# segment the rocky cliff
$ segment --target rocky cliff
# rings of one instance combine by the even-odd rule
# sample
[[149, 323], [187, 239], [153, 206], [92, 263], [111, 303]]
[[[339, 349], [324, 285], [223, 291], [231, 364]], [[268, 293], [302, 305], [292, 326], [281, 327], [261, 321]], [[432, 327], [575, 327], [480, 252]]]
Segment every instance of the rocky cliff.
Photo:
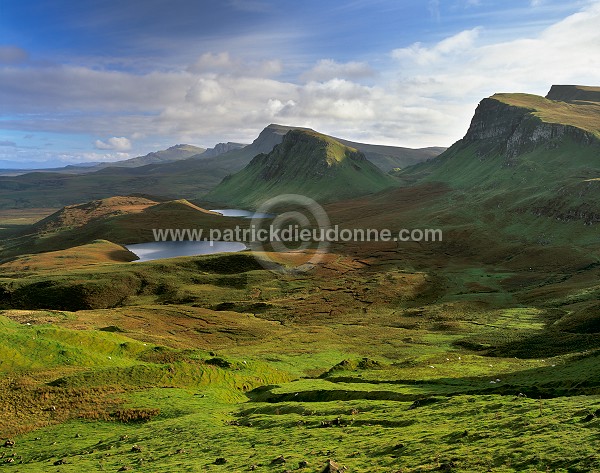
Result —
[[[565, 102], [551, 100], [525, 94], [497, 94], [481, 101], [476, 110], [470, 126], [461, 143], [468, 145], [476, 144], [479, 157], [491, 153], [501, 153], [509, 161], [520, 155], [540, 147], [548, 149], [556, 148], [567, 137], [582, 145], [590, 145], [598, 142], [599, 132], [595, 130], [594, 125], [586, 116], [591, 110], [578, 110], [578, 108], [589, 107], [596, 108], [593, 104], [579, 106], [569, 105]], [[574, 116], [566, 120], [564, 114], [568, 107]]]
[[514, 215], [528, 214], [545, 219], [540, 223], [577, 221], [589, 226], [600, 222], [600, 106], [596, 93], [600, 88], [576, 86], [554, 86], [547, 97], [519, 93], [509, 94], [496, 94], [480, 101], [466, 135], [439, 157], [396, 174], [404, 183], [442, 182], [451, 188], [468, 195], [468, 199], [479, 203], [485, 210]]

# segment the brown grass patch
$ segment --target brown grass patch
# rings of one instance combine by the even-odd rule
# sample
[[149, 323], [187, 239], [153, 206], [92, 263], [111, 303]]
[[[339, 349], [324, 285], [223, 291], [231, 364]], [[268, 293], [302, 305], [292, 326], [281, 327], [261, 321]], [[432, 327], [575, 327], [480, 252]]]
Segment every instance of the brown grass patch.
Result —
[[[6, 378], [0, 380], [0, 437], [11, 437], [22, 434], [47, 426], [62, 423], [68, 420], [78, 418], [109, 418], [124, 401], [116, 396], [125, 390], [116, 387], [104, 388], [63, 388], [50, 386], [36, 382], [30, 378]], [[112, 418], [118, 419], [130, 417], [135, 418], [133, 414], [124, 413]], [[138, 414], [143, 417], [149, 414]]]

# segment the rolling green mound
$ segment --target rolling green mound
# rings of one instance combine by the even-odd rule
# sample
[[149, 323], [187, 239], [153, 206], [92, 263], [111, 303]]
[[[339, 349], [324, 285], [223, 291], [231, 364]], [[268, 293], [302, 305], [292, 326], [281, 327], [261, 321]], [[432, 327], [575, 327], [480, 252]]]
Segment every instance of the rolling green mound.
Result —
[[207, 195], [206, 199], [231, 205], [255, 207], [268, 198], [287, 193], [298, 193], [323, 202], [337, 200], [377, 192], [395, 185], [394, 179], [386, 175], [366, 159], [363, 154], [329, 137], [308, 130], [292, 130], [286, 134], [281, 144], [276, 146], [271, 153], [256, 156], [247, 167], [238, 173], [224, 179], [221, 184]]

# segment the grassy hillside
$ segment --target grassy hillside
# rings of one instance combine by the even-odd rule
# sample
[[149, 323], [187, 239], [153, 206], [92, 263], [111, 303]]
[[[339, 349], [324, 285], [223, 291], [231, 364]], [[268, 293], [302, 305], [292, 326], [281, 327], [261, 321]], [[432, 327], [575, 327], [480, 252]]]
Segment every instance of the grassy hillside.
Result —
[[0, 271], [10, 273], [20, 273], [25, 274], [30, 272], [51, 271], [63, 271], [85, 266], [105, 263], [124, 262], [132, 261], [138, 258], [135, 255], [122, 246], [105, 240], [96, 240], [91, 243], [72, 247], [64, 250], [52, 251], [36, 254], [19, 256], [5, 263], [0, 264]]
[[[599, 467], [593, 448], [599, 402], [598, 346], [590, 336], [573, 334], [572, 352], [553, 354], [547, 346], [564, 335], [555, 325], [555, 310], [524, 306], [493, 308], [487, 294], [472, 286], [469, 299], [462, 290], [477, 280], [500, 290], [511, 273], [499, 274], [493, 266], [480, 274], [457, 268], [465, 286], [448, 291], [447, 284], [429, 274], [400, 269], [388, 256], [366, 251], [360, 260], [332, 255], [310, 277], [290, 280], [253, 266], [242, 272], [241, 257], [249, 264], [252, 256], [238, 255], [186, 258], [175, 261], [113, 266], [101, 270], [114, 286], [123, 272], [134, 271], [148, 280], [147, 288], [170, 284], [170, 290], [137, 294], [123, 307], [87, 310], [5, 310], [0, 314], [1, 370], [11, 376], [2, 379], [0, 436], [16, 441], [6, 452], [25, 471], [45, 471], [56, 462], [61, 471], [146, 470], [216, 469], [280, 471], [284, 468], [321, 472], [330, 460], [353, 471], [534, 471], [555, 470], [592, 471]], [[72, 279], [98, 279], [99, 270], [73, 271]], [[535, 351], [517, 354], [502, 352], [518, 345]], [[525, 342], [535, 337], [546, 342], [539, 348]], [[413, 264], [418, 254], [401, 266]], [[442, 274], [449, 279], [451, 267]]]
[[299, 193], [320, 201], [338, 200], [363, 194], [377, 192], [395, 185], [395, 181], [383, 173], [355, 149], [348, 147], [329, 137], [311, 131], [293, 130], [286, 134], [282, 143], [274, 148], [272, 153], [259, 155], [245, 168], [237, 174], [228, 177], [204, 198], [208, 200], [234, 205], [255, 207], [270, 197], [286, 193]]

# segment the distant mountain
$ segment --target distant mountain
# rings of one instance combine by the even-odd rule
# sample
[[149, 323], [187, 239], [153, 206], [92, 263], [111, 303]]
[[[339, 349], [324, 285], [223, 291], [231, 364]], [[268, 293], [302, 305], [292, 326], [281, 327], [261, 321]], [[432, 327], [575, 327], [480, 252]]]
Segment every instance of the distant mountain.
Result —
[[[341, 143], [361, 151], [372, 162], [385, 172], [389, 171], [396, 168], [404, 168], [411, 165], [428, 160], [442, 153], [447, 148], [439, 147], [433, 147], [416, 149], [360, 143], [342, 139], [335, 137], [331, 137]], [[287, 132], [291, 130], [315, 131], [308, 128], [286, 126], [275, 124], [270, 124], [262, 131], [254, 142], [250, 145], [242, 159], [241, 156], [236, 156], [236, 163], [240, 169], [248, 163], [257, 154], [270, 152], [277, 144], [281, 143]]]
[[414, 149], [410, 148], [390, 146], [359, 143], [336, 138], [335, 139], [348, 146], [353, 147], [365, 154], [366, 158], [382, 170], [386, 172], [399, 168], [402, 169], [415, 164], [426, 161], [437, 156], [447, 149], [444, 147], [434, 147], [418, 148]]
[[305, 129], [294, 129], [285, 134], [281, 143], [277, 145], [268, 154], [262, 153], [253, 158], [247, 167], [235, 174], [226, 178], [212, 191], [206, 196], [208, 200], [226, 204], [248, 207], [255, 207], [270, 197], [287, 193], [298, 193], [323, 202], [333, 201], [380, 191], [394, 186], [396, 182], [373, 164], [357, 149], [349, 147], [330, 137]]
[[[142, 165], [142, 158], [133, 162], [138, 166], [117, 166], [113, 163], [102, 164], [101, 168], [85, 168], [30, 172], [20, 175], [0, 176], [0, 208], [43, 207], [59, 207], [85, 201], [135, 193], [149, 194], [166, 199], [202, 199], [204, 195], [218, 185], [223, 178], [244, 168], [258, 154], [270, 152], [276, 145], [281, 143], [285, 134], [294, 129], [312, 131], [307, 129], [271, 124], [265, 128], [251, 144], [211, 157], [204, 153], [194, 154], [186, 159]], [[430, 159], [444, 148], [427, 148], [416, 150], [386, 146], [370, 145], [345, 141], [343, 143], [362, 152], [385, 172], [395, 168], [404, 168], [412, 164]], [[156, 161], [155, 153], [161, 159], [161, 152], [147, 154], [148, 160]], [[193, 153], [203, 149], [191, 147], [186, 151]], [[228, 144], [214, 147], [224, 149]], [[183, 157], [182, 153], [175, 153], [179, 157]]]
[[246, 144], [231, 142], [225, 143], [218, 143], [212, 148], [207, 149], [200, 155], [198, 157], [203, 159], [216, 157], [231, 151], [238, 150], [248, 145]]
[[202, 148], [186, 144], [178, 144], [167, 149], [149, 153], [146, 155], [120, 161], [112, 162], [104, 162], [90, 168], [86, 168], [86, 173], [90, 170], [97, 170], [109, 167], [130, 167], [130, 168], [143, 166], [151, 164], [159, 164], [177, 161], [189, 158], [193, 156], [203, 154], [206, 150]]
[[17, 176], [28, 173], [37, 172], [51, 172], [74, 173], [80, 173], [94, 170], [93, 168], [102, 162], [95, 162], [79, 163], [56, 168], [39, 168], [35, 167], [25, 168], [22, 167], [23, 163], [15, 161], [0, 161], [0, 176]]
[[94, 172], [109, 167], [124, 167], [129, 168], [138, 167], [150, 164], [155, 164], [166, 163], [189, 158], [193, 156], [203, 154], [206, 150], [202, 148], [191, 145], [183, 144], [178, 144], [167, 149], [149, 153], [146, 155], [132, 158], [120, 161], [108, 162], [79, 163], [57, 168], [23, 169], [0, 169], [0, 176], [15, 176], [33, 172], [47, 172], [73, 174], [78, 174]]

